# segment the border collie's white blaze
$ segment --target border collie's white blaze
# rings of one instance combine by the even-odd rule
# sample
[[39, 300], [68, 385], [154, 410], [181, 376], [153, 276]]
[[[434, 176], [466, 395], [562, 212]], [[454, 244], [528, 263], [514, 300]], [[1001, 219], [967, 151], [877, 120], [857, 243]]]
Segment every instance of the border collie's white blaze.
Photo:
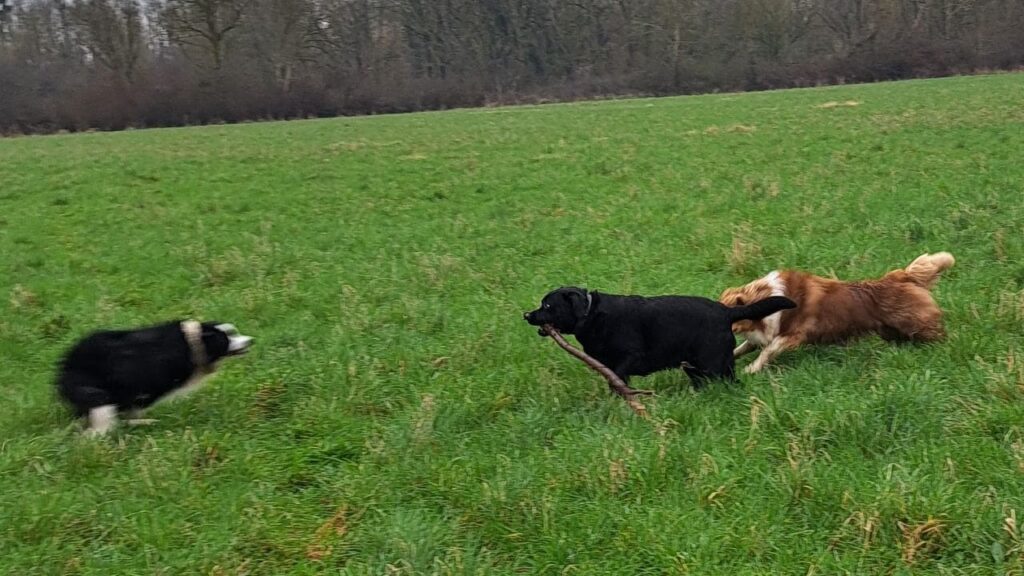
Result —
[[251, 344], [253, 339], [252, 337], [241, 335], [235, 326], [229, 323], [216, 325], [216, 328], [228, 335], [229, 342], [228, 353], [234, 353], [246, 351]]

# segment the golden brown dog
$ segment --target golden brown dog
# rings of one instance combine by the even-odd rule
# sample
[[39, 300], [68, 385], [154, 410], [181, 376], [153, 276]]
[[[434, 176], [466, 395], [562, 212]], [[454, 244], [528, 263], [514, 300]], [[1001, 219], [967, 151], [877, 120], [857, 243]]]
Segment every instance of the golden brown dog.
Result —
[[930, 289], [943, 271], [955, 263], [954, 257], [948, 252], [921, 255], [903, 269], [893, 270], [877, 280], [847, 282], [825, 278], [794, 270], [775, 271], [742, 287], [725, 289], [719, 300], [729, 306], [742, 306], [770, 296], [785, 296], [796, 302], [797, 308], [773, 314], [761, 320], [746, 320], [733, 323], [733, 332], [746, 336], [746, 341], [735, 349], [734, 356], [738, 358], [760, 346], [762, 350], [758, 358], [744, 370], [748, 373], [757, 372], [781, 352], [809, 343], [837, 343], [875, 332], [885, 340], [926, 342], [941, 339], [944, 335], [941, 311], [931, 296]]

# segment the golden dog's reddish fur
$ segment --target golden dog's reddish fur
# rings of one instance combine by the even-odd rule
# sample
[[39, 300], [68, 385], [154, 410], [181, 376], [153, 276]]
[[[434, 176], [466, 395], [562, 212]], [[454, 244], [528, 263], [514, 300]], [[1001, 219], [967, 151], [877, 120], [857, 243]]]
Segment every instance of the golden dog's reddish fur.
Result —
[[725, 290], [719, 300], [729, 306], [739, 306], [774, 295], [788, 297], [797, 303], [797, 308], [777, 313], [758, 321], [740, 321], [733, 324], [733, 331], [747, 338], [733, 353], [737, 358], [759, 346], [763, 348], [757, 359], [746, 368], [747, 373], [757, 372], [781, 352], [809, 343], [836, 343], [874, 332], [886, 340], [927, 342], [941, 339], [944, 335], [941, 311], [931, 296], [930, 290], [943, 270], [952, 266], [956, 260], [947, 252], [921, 255], [905, 268], [891, 271], [880, 279], [850, 282], [829, 279], [794, 270], [777, 271], [744, 286]]

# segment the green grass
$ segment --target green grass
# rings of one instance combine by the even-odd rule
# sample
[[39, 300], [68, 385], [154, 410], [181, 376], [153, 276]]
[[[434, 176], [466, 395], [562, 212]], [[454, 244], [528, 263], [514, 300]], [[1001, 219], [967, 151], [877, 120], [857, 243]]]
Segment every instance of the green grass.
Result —
[[[0, 159], [0, 573], [11, 574], [910, 574], [1021, 574], [1024, 560], [1024, 74], [804, 90], [2, 140]], [[892, 346], [873, 337], [846, 347], [810, 348], [786, 354], [766, 373], [693, 393], [680, 373], [662, 373], [636, 383], [658, 391], [645, 422], [607, 391], [601, 379], [521, 321], [551, 287], [572, 283], [613, 293], [710, 295], [784, 265], [849, 279], [874, 276], [936, 250], [951, 250], [959, 260], [934, 291], [947, 316], [949, 340], [932, 346]], [[86, 441], [52, 393], [53, 364], [74, 340], [94, 328], [138, 325], [183, 316], [230, 321], [258, 339], [252, 355], [226, 363], [213, 383], [192, 397], [155, 408], [153, 427], [119, 430], [105, 441]]]

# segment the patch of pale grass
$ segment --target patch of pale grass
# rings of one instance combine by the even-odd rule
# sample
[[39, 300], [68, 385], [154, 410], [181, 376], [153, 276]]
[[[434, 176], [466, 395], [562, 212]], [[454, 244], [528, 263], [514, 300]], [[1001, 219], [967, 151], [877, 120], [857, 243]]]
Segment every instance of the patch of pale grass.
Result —
[[18, 309], [32, 308], [38, 306], [39, 302], [37, 295], [28, 289], [18, 283], [12, 289], [9, 301], [13, 308]]
[[753, 264], [761, 258], [763, 250], [760, 244], [753, 240], [753, 233], [749, 224], [743, 223], [736, 227], [733, 233], [730, 248], [726, 254], [726, 260], [731, 271], [737, 274], [746, 276], [754, 272]]
[[816, 108], [825, 109], [829, 109], [843, 107], [856, 107], [862, 104], [858, 101], [849, 100], [845, 101], [830, 101], [817, 105]]
[[900, 542], [901, 556], [904, 562], [909, 565], [913, 565], [924, 557], [934, 552], [941, 547], [946, 526], [944, 521], [932, 517], [923, 522], [896, 522], [903, 537]]

